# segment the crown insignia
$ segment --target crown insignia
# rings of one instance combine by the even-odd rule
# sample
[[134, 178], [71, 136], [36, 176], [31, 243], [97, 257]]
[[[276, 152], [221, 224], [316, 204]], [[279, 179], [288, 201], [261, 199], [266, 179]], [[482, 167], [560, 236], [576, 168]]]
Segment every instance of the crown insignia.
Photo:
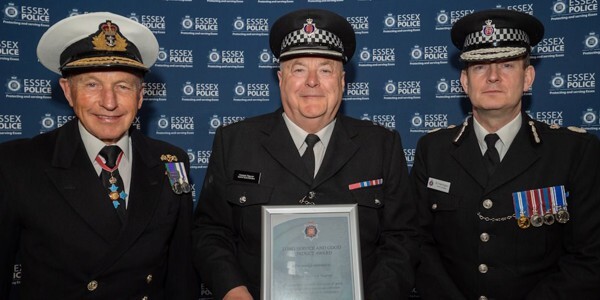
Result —
[[106, 22], [99, 25], [99, 29], [96, 35], [92, 39], [92, 43], [94, 46], [94, 50], [115, 51], [126, 51], [127, 44], [127, 40], [120, 34], [118, 25], [115, 24], [108, 20]]

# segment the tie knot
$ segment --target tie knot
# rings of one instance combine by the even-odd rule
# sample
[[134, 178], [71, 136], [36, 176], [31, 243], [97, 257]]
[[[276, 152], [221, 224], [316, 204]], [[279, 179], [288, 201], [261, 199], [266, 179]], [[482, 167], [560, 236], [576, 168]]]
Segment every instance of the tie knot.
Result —
[[122, 151], [119, 146], [115, 145], [110, 145], [112, 146], [107, 146], [103, 147], [99, 153], [99, 155], [103, 157], [105, 159], [106, 163], [106, 164], [109, 168], [113, 168], [116, 164], [118, 157]]
[[499, 136], [498, 135], [494, 133], [495, 134], [487, 134], [484, 138], [485, 141], [488, 148], [489, 149], [495, 148], [495, 145], [498, 140], [499, 140]]
[[306, 144], [307, 144], [307, 148], [313, 148], [314, 145], [320, 140], [318, 136], [314, 134], [308, 134], [305, 140]]

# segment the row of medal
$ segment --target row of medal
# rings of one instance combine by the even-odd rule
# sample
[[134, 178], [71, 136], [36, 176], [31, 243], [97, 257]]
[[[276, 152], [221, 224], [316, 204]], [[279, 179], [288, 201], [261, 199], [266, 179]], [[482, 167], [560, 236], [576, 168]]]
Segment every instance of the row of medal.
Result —
[[170, 163], [165, 163], [166, 173], [170, 181], [171, 186], [174, 193], [176, 194], [189, 193], [191, 190], [191, 185], [189, 184], [189, 180], [186, 173], [184, 163], [182, 162], [168, 162]]
[[569, 221], [570, 216], [567, 210], [567, 199], [568, 195], [565, 190], [564, 186], [560, 186], [548, 187], [512, 193], [516, 219], [518, 225], [522, 230], [531, 227], [529, 226], [539, 227], [543, 225], [551, 225], [556, 221], [563, 224]]

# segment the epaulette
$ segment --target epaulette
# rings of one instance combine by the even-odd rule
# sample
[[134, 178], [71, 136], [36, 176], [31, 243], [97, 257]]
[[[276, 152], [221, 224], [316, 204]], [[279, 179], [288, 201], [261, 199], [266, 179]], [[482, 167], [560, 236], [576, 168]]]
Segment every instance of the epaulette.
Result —
[[540, 144], [541, 142], [541, 140], [538, 134], [537, 129], [535, 126], [535, 122], [531, 120], [527, 123], [530, 125], [532, 138], [533, 138], [536, 144]]
[[436, 128], [431, 130], [430, 130], [427, 132], [428, 134], [436, 132], [442, 129], [443, 128]]
[[588, 132], [584, 129], [579, 127], [572, 126], [568, 126], [567, 129], [574, 132], [581, 133], [585, 133]]
[[453, 140], [453, 143], [459, 143], [460, 140], [468, 125], [468, 117], [462, 124], [462, 126], [459, 132], [455, 137]]

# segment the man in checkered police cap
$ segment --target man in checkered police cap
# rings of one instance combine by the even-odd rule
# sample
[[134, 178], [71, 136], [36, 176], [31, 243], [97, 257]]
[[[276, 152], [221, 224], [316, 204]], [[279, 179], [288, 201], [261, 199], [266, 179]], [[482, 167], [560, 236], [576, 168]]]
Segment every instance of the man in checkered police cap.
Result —
[[[166, 175], [165, 165], [176, 167], [184, 174], [189, 171], [187, 154], [178, 147], [147, 137], [130, 126], [143, 102], [143, 77], [158, 56], [158, 42], [148, 28], [125, 17], [106, 12], [99, 12], [69, 17], [51, 26], [40, 39], [37, 50], [39, 61], [48, 69], [63, 76], [58, 81], [76, 117], [56, 130], [27, 139], [10, 141], [0, 145], [0, 258], [0, 298], [8, 299], [15, 255], [19, 250], [23, 276], [18, 291], [21, 299], [195, 299], [196, 285], [191, 257], [192, 198], [190, 193], [174, 192], [170, 179]], [[110, 156], [116, 159], [113, 166]], [[184, 162], [176, 162], [177, 156]]]
[[[326, 10], [316, 9], [302, 9], [284, 15], [273, 23], [270, 33], [270, 48], [280, 63], [278, 74], [282, 108], [272, 113], [247, 119], [218, 129], [215, 135], [211, 158], [198, 204], [193, 232], [196, 268], [216, 299], [261, 299], [261, 292], [264, 299], [358, 299], [361, 287], [366, 299], [386, 299], [407, 298], [414, 283], [414, 268], [417, 260], [416, 227], [416, 207], [410, 195], [407, 167], [399, 134], [370, 122], [350, 118], [339, 113], [345, 85], [344, 64], [348, 65], [355, 50], [355, 33], [344, 17]], [[325, 221], [302, 222], [277, 238], [277, 242], [293, 250], [273, 249], [272, 272], [261, 285], [261, 256], [261, 222], [261, 207], [265, 205], [328, 205], [333, 204], [357, 204], [362, 265], [352, 268], [348, 255], [348, 237]], [[318, 251], [301, 251], [301, 244], [334, 247], [326, 256], [340, 260], [308, 268], [306, 260], [319, 259]], [[329, 288], [314, 288], [328, 282], [342, 285]], [[334, 279], [302, 274], [331, 274]], [[322, 269], [323, 265], [335, 265], [335, 269]]]
[[[418, 143], [411, 175], [419, 208], [419, 219], [423, 237], [421, 262], [417, 270], [417, 288], [423, 299], [595, 299], [600, 294], [600, 144], [597, 137], [575, 127], [562, 128], [533, 120], [524, 110], [522, 103], [523, 93], [531, 90], [536, 72], [529, 62], [530, 50], [543, 38], [544, 28], [541, 22], [532, 15], [506, 9], [493, 9], [472, 13], [457, 21], [451, 31], [452, 42], [461, 50], [460, 58], [464, 66], [460, 75], [460, 82], [472, 105], [472, 115], [462, 125], [434, 131], [422, 137]], [[544, 101], [544, 95], [533, 93], [532, 102]]]

